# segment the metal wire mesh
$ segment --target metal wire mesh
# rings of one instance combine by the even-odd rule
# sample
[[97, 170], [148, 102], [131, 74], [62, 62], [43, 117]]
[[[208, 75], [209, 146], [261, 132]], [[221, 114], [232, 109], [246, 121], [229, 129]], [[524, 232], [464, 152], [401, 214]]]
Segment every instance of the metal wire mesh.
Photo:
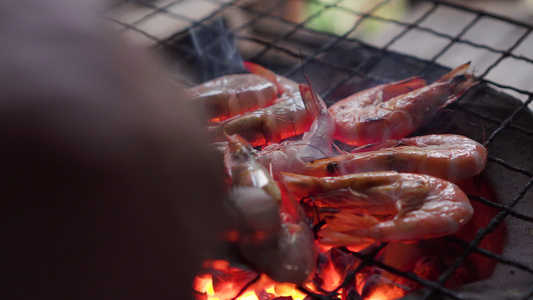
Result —
[[[122, 33], [154, 50], [171, 54], [170, 68], [185, 68], [198, 62], [196, 52], [190, 40], [190, 32], [203, 28], [219, 34], [202, 47], [207, 51], [227, 39], [234, 40], [244, 60], [258, 62], [284, 76], [303, 82], [302, 70], [308, 73], [318, 92], [330, 104], [346, 96], [348, 92], [382, 83], [419, 75], [434, 80], [456, 64], [471, 59], [480, 66], [475, 75], [481, 80], [479, 85], [451, 107], [452, 111], [462, 114], [460, 122], [474, 128], [470, 137], [482, 142], [489, 149], [488, 171], [507, 178], [503, 191], [498, 192], [499, 203], [479, 195], [468, 195], [471, 201], [495, 210], [495, 215], [467, 241], [449, 236], [448, 240], [460, 246], [462, 250], [451, 265], [434, 281], [423, 279], [414, 274], [398, 270], [376, 259], [376, 253], [351, 253], [365, 264], [374, 266], [422, 285], [425, 289], [416, 295], [417, 299], [432, 299], [440, 295], [453, 299], [464, 299], [471, 295], [459, 289], [446, 288], [446, 282], [471, 255], [480, 255], [507, 267], [504, 272], [522, 274], [525, 287], [513, 293], [515, 299], [530, 299], [533, 295], [533, 268], [530, 264], [527, 242], [520, 244], [527, 249], [496, 253], [481, 246], [481, 242], [504, 224], [516, 224], [520, 228], [533, 227], [533, 217], [529, 204], [533, 198], [533, 163], [532, 150], [533, 130], [531, 109], [533, 98], [533, 89], [520, 77], [532, 74], [533, 58], [527, 54], [527, 45], [533, 40], [532, 25], [440, 0], [422, 2], [424, 9], [417, 15], [407, 20], [384, 16], [379, 12], [396, 0], [377, 1], [374, 6], [361, 12], [346, 6], [346, 1], [292, 0], [270, 1], [260, 9], [246, 1], [232, 1], [212, 0], [196, 1], [179, 0], [174, 1], [140, 1], [116, 7], [107, 14], [108, 20], [118, 25]], [[353, 23], [341, 33], [331, 34], [311, 29], [313, 22], [329, 11], [335, 11], [352, 17]], [[497, 27], [508, 27], [513, 29], [505, 44], [497, 44], [485, 36], [477, 36], [475, 32], [492, 22]], [[379, 41], [373, 41], [358, 32], [370, 21], [394, 28]], [[281, 14], [288, 4], [312, 3], [320, 8], [296, 20]], [[464, 15], [452, 30], [434, 25], [430, 21], [444, 11]], [[416, 47], [407, 45], [418, 39], [419, 43], [432, 50], [430, 54], [416, 52]], [[473, 53], [484, 53], [486, 60], [461, 54], [467, 47]], [[213, 22], [222, 16], [228, 24], [228, 29], [212, 26]], [[198, 74], [179, 79], [190, 84], [200, 80]], [[223, 65], [232, 63], [218, 57], [217, 63]], [[204, 7], [201, 11], [193, 12], [192, 5]], [[503, 100], [512, 102], [510, 106], [500, 106]], [[395, 71], [387, 72], [387, 64], [394, 66]], [[334, 292], [322, 299], [335, 299]], [[506, 281], [500, 278], [495, 279], [494, 285]], [[523, 238], [533, 242], [532, 235]], [[503, 290], [507, 288], [496, 286], [492, 288]], [[528, 253], [522, 257], [516, 253]], [[527, 70], [522, 75], [518, 70]]]

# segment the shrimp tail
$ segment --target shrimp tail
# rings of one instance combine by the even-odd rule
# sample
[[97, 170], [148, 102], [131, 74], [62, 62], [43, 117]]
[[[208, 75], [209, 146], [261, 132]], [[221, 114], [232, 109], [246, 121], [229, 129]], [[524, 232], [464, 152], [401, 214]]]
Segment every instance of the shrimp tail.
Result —
[[471, 62], [468, 62], [454, 69], [437, 80], [436, 82], [445, 82], [449, 81], [455, 77], [459, 75], [465, 75], [468, 70], [470, 66]]
[[470, 65], [470, 62], [462, 65], [451, 71], [447, 74], [443, 76], [435, 82], [447, 83], [453, 95], [448, 98], [440, 107], [441, 109], [450, 104], [454, 102], [458, 99], [472, 87], [478, 83], [472, 74], [466, 73]]
[[464, 74], [466, 75], [458, 75], [451, 80], [450, 87], [454, 94], [453, 96], [449, 97], [449, 99], [440, 107], [441, 109], [450, 104], [454, 102], [467, 92], [471, 87], [475, 86], [478, 82], [475, 81], [472, 75]]
[[265, 78], [276, 86], [278, 95], [279, 94], [283, 94], [286, 92], [285, 89], [279, 81], [276, 74], [270, 70], [267, 69], [257, 64], [250, 62], [245, 61], [247, 62], [243, 62], [243, 66], [250, 72], [257, 75], [261, 76]]
[[383, 89], [382, 100], [387, 101], [397, 96], [402, 95], [426, 86], [426, 80], [418, 77], [414, 77], [408, 79], [393, 83], [388, 85]]
[[472, 75], [466, 74], [461, 74], [452, 78], [450, 84], [451, 89], [454, 90], [459, 91], [464, 93], [467, 90], [478, 82], [474, 82], [474, 79]]

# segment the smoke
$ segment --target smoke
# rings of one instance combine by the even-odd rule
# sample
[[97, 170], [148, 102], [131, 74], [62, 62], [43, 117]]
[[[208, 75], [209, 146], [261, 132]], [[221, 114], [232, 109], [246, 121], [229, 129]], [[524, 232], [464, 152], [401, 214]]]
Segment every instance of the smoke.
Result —
[[230, 74], [241, 73], [245, 71], [242, 58], [236, 46], [233, 36], [224, 23], [223, 19], [219, 16], [210, 26], [201, 26], [195, 29], [190, 32], [195, 50], [195, 54], [199, 63], [199, 67], [203, 81]]

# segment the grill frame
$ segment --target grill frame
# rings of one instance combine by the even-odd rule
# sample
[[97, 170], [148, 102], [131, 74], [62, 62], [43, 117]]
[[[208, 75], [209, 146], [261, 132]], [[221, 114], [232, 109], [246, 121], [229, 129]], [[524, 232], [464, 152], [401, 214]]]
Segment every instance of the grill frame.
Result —
[[[442, 274], [436, 282], [425, 280], [413, 274], [401, 272], [376, 260], [376, 252], [365, 254], [353, 254], [365, 262], [424, 285], [424, 289], [403, 298], [406, 299], [484, 299], [488, 297], [502, 299], [533, 299], [533, 267], [528, 265], [533, 257], [533, 251], [527, 251], [527, 238], [520, 249], [507, 247], [502, 254], [494, 253], [477, 246], [484, 238], [505, 222], [509, 228], [511, 242], [519, 237], [513, 236], [513, 229], [520, 233], [527, 232], [527, 226], [533, 223], [533, 199], [533, 160], [525, 152], [533, 150], [533, 128], [530, 122], [533, 118], [530, 109], [533, 99], [533, 89], [528, 90], [493, 81], [487, 78], [491, 71], [498, 67], [505, 59], [512, 58], [524, 64], [533, 64], [533, 59], [515, 53], [516, 49], [528, 38], [532, 38], [533, 25], [441, 0], [426, 1], [433, 6], [413, 22], [409, 23], [373, 15], [378, 9], [396, 0], [381, 0], [371, 10], [364, 12], [351, 11], [342, 6], [342, 0], [327, 4], [312, 0], [324, 8], [301, 22], [294, 22], [272, 13], [288, 0], [278, 0], [266, 11], [256, 11], [241, 1], [206, 0], [219, 8], [198, 19], [169, 10], [174, 6], [187, 2], [187, 0], [156, 2], [138, 1], [134, 4], [148, 9], [148, 13], [135, 20], [128, 22], [114, 16], [107, 16], [108, 20], [121, 26], [123, 33], [134, 32], [154, 41], [150, 49], [171, 54], [170, 67], [190, 69], [195, 66], [195, 53], [186, 40], [191, 29], [206, 28], [219, 32], [220, 28], [210, 28], [211, 21], [235, 9], [255, 16], [224, 32], [220, 32], [220, 39], [227, 37], [240, 41], [257, 44], [261, 51], [243, 59], [258, 62], [269, 61], [263, 57], [270, 51], [278, 52], [289, 57], [293, 66], [265, 65], [283, 75], [301, 82], [302, 69], [310, 74], [313, 64], [334, 69], [345, 76], [328, 88], [318, 87], [319, 94], [330, 104], [343, 96], [337, 91], [359, 77], [368, 79], [367, 86], [383, 82], [390, 82], [397, 78], [385, 77], [374, 72], [379, 64], [388, 59], [399, 57], [404, 61], [421, 65], [416, 75], [423, 74], [431, 81], [449, 69], [437, 63], [438, 59], [454, 45], [464, 44], [499, 55], [498, 59], [487, 67], [483, 73], [475, 75], [480, 79], [480, 85], [463, 97], [452, 109], [477, 119], [488, 128], [485, 132], [473, 129], [472, 137], [490, 148], [486, 174], [488, 181], [495, 185], [500, 203], [496, 203], [479, 195], [468, 195], [471, 200], [499, 211], [486, 227], [480, 229], [474, 239], [467, 241], [448, 238], [464, 247], [463, 253], [447, 271]], [[513, 44], [503, 50], [462, 38], [465, 34], [484, 18], [523, 28], [524, 32]], [[496, 273], [489, 279], [452, 289], [445, 288], [444, 284], [454, 272], [473, 252], [498, 262]], [[449, 41], [430, 60], [403, 53], [397, 53], [388, 49], [412, 30], [419, 30]], [[361, 17], [350, 30], [341, 36], [315, 31], [304, 26], [327, 9], [342, 9]], [[454, 35], [446, 34], [420, 25], [441, 7], [474, 14], [475, 18]], [[378, 48], [350, 35], [367, 20], [377, 20], [406, 27], [403, 31], [392, 37], [383, 47]], [[369, 50], [372, 55], [370, 61], [353, 66], [327, 61], [328, 54], [343, 51], [353, 45]], [[189, 24], [167, 36], [158, 36], [144, 30], [141, 25], [151, 19], [163, 15]], [[285, 25], [288, 30], [270, 40], [258, 37], [249, 32], [262, 19], [271, 19]], [[503, 109], [497, 113], [476, 110], [475, 99], [484, 97], [493, 102], [506, 101]], [[522, 148], [516, 156], [525, 161], [517, 163], [510, 155], [506, 145], [512, 145], [515, 134], [521, 137]], [[289, 42], [299, 44], [305, 48], [297, 51], [284, 45]], [[502, 92], [509, 92], [523, 99], [518, 101]], [[513, 284], [518, 274], [522, 274], [519, 284]], [[187, 84], [192, 83], [190, 79], [177, 78]], [[316, 299], [335, 299], [331, 297], [325, 298], [315, 295]], [[316, 37], [313, 41], [305, 40], [310, 36]], [[377, 248], [386, 247], [385, 243]], [[494, 104], [494, 109], [501, 108]], [[504, 173], [497, 176], [492, 174]]]

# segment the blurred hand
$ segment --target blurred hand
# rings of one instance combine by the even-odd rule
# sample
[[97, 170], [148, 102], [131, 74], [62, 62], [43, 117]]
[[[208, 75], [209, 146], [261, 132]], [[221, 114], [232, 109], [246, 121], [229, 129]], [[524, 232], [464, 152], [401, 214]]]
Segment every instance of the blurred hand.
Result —
[[85, 1], [37, 0], [5, 0], [0, 2], [0, 186], [1, 280], [0, 299], [188, 299], [193, 278], [204, 251], [216, 249], [216, 235], [225, 222], [219, 176], [223, 170], [208, 152], [203, 127], [196, 114], [181, 98], [179, 91], [155, 60], [145, 52], [123, 42], [108, 30], [95, 12], [97, 8]]

